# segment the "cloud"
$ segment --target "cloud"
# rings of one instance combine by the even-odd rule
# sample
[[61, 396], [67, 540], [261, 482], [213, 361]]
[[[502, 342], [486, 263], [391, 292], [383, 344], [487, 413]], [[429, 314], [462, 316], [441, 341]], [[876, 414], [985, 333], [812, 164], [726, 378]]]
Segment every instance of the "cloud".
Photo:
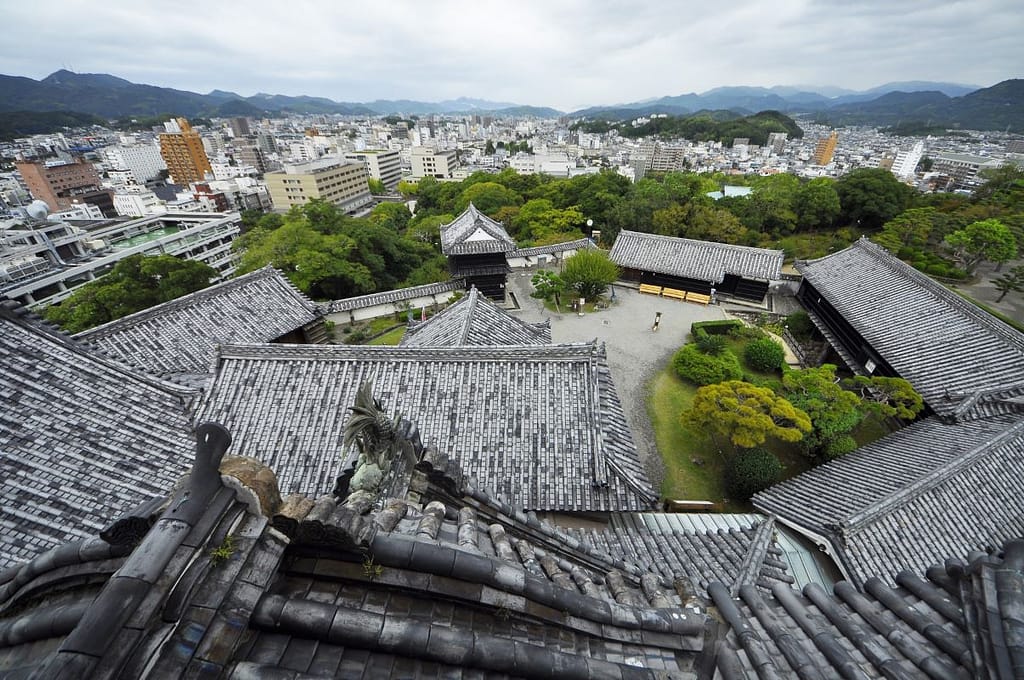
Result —
[[749, 0], [709, 5], [676, 2], [624, 3], [611, 0], [521, 0], [517, 2], [438, 0], [429, 3], [394, 0], [384, 3], [275, 2], [215, 3], [187, 8], [114, 0], [98, 3], [39, 0], [5, 8], [4, 52], [0, 55], [0, 72], [39, 78], [63, 66], [81, 72], [108, 72], [134, 81], [204, 92], [217, 87], [249, 95], [258, 91], [325, 96], [349, 102], [381, 98], [441, 99], [474, 96], [570, 109], [590, 104], [622, 102], [730, 85], [823, 84], [863, 89], [894, 80], [939, 80], [984, 85], [1022, 75], [1024, 14], [1012, 0], [984, 0], [931, 3], [917, 0], [780, 0], [771, 4]]

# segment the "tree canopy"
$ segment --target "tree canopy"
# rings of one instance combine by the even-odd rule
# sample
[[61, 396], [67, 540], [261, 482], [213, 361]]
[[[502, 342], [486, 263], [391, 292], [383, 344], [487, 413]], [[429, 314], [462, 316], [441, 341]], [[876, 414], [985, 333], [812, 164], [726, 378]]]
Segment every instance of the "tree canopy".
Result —
[[807, 414], [784, 398], [775, 394], [771, 389], [736, 380], [699, 387], [694, 397], [691, 409], [682, 415], [683, 422], [699, 431], [707, 431], [725, 436], [738, 448], [750, 448], [761, 445], [770, 437], [791, 442], [800, 441], [812, 428], [811, 421]]
[[838, 180], [835, 187], [841, 204], [841, 214], [850, 224], [857, 224], [866, 229], [877, 229], [908, 207], [913, 197], [913, 189], [903, 184], [888, 170], [880, 168], [861, 168], [852, 171]]
[[429, 241], [397, 231], [395, 221], [405, 207], [399, 204], [381, 204], [395, 206], [367, 219], [350, 218], [342, 213], [332, 204], [315, 200], [303, 206], [293, 207], [281, 220], [262, 218], [257, 226], [236, 240], [236, 248], [242, 251], [238, 272], [243, 273], [271, 264], [280, 270], [303, 292], [317, 299], [337, 299], [431, 281], [445, 276], [444, 259]]
[[588, 300], [596, 300], [619, 275], [619, 267], [610, 260], [604, 251], [596, 250], [581, 250], [565, 261], [561, 277], [567, 288], [575, 291], [582, 297]]
[[120, 260], [108, 274], [81, 287], [59, 305], [47, 307], [44, 313], [46, 319], [59, 325], [69, 333], [76, 333], [171, 300], [207, 287], [218, 272], [204, 263], [168, 255], [148, 256], [138, 254]]
[[948, 235], [945, 240], [958, 259], [963, 262], [965, 269], [972, 273], [979, 263], [985, 260], [998, 263], [1006, 262], [1017, 255], [1017, 242], [1009, 228], [997, 219], [986, 219], [971, 224]]

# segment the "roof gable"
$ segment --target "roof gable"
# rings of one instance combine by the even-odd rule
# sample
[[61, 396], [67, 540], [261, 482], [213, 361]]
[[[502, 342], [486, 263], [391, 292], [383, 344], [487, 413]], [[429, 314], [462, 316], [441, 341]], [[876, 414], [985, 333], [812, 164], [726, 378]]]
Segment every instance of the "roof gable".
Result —
[[128, 363], [155, 375], [168, 377], [183, 374], [205, 373], [209, 370], [217, 344], [268, 342], [316, 320], [321, 315], [316, 305], [302, 294], [275, 268], [267, 267], [80, 333], [76, 337]]
[[872, 346], [899, 375], [910, 382], [930, 407], [940, 415], [956, 415], [963, 402], [979, 391], [1024, 384], [1024, 336], [895, 257], [876, 244], [862, 238], [846, 249], [817, 260], [796, 264], [806, 281]]
[[718, 283], [728, 274], [754, 279], [771, 280], [780, 278], [784, 255], [782, 250], [771, 250], [622, 230], [619, 234], [609, 254], [609, 258], [621, 267]]
[[516, 243], [508, 234], [502, 225], [479, 211], [471, 202], [466, 210], [447, 225], [442, 226], [440, 231], [442, 251], [445, 255], [457, 255], [491, 253], [507, 253], [516, 250]]
[[514, 317], [479, 293], [475, 287], [471, 287], [467, 295], [440, 313], [425, 322], [412, 324], [401, 341], [401, 345], [413, 346], [516, 345], [532, 345], [551, 344], [550, 326], [546, 324], [534, 325], [526, 323]]

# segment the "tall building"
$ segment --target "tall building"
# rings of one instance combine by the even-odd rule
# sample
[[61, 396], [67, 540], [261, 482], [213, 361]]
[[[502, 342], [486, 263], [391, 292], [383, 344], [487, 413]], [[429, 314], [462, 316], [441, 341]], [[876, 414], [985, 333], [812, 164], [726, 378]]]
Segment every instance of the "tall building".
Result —
[[924, 142], [919, 139], [910, 150], [900, 150], [892, 164], [891, 171], [896, 177], [905, 178], [913, 177], [924, 152]]
[[73, 162], [17, 162], [16, 166], [27, 187], [34, 198], [46, 202], [52, 212], [60, 212], [79, 204], [86, 203], [97, 206], [107, 215], [114, 215], [111, 192], [101, 188], [99, 175], [93, 165], [77, 157]]
[[302, 163], [286, 165], [283, 171], [267, 173], [264, 178], [275, 209], [286, 210], [297, 205], [303, 205], [316, 198], [333, 203], [346, 212], [353, 212], [373, 202], [368, 185], [368, 177], [365, 164], [346, 160], [335, 156]]
[[229, 125], [235, 138], [245, 137], [251, 135], [251, 130], [248, 119], [244, 117], [234, 117], [229, 120]]
[[457, 168], [459, 164], [456, 150], [436, 150], [430, 147], [414, 146], [411, 153], [412, 176], [417, 179], [425, 177], [450, 178], [453, 170]]
[[180, 117], [177, 121], [177, 126], [181, 129], [180, 133], [172, 132], [162, 133], [159, 138], [160, 142], [160, 153], [166, 164], [172, 181], [177, 184], [186, 185], [190, 183], [203, 181], [206, 177], [206, 173], [213, 173], [199, 133], [193, 130], [186, 119]]
[[153, 144], [133, 144], [131, 145], [116, 145], [103, 148], [100, 153], [111, 171], [129, 171], [134, 182], [138, 184], [144, 184], [148, 181], [159, 176], [160, 172], [168, 168], [162, 157], [160, 147]]
[[770, 147], [772, 152], [777, 155], [783, 152], [788, 137], [788, 133], [784, 132], [773, 132], [768, 135], [766, 146]]
[[829, 137], [819, 140], [817, 144], [811, 161], [816, 165], [824, 166], [829, 164], [832, 159], [838, 139], [838, 135], [836, 131], [832, 131]]
[[365, 164], [370, 177], [382, 182], [390, 189], [394, 189], [401, 179], [402, 174], [400, 153], [396, 151], [372, 150], [347, 152], [344, 157], [349, 160], [360, 161]]

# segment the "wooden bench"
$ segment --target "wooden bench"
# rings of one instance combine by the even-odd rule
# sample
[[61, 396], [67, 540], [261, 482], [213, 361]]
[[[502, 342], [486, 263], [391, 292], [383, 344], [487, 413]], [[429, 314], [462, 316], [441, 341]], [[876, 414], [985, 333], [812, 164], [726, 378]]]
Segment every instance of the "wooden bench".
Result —
[[686, 301], [705, 305], [709, 304], [711, 299], [710, 295], [703, 294], [692, 292], [686, 292]]
[[655, 295], [661, 295], [663, 287], [649, 284], [640, 284], [639, 289], [639, 293], [645, 293]]
[[664, 287], [662, 294], [663, 294], [663, 297], [677, 299], [681, 301], [685, 300], [687, 295], [686, 291]]

